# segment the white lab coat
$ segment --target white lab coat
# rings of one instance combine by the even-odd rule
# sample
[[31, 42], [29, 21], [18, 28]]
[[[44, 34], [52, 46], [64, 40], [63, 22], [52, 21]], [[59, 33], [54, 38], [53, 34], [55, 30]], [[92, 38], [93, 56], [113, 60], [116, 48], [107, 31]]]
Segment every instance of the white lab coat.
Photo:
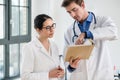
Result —
[[[107, 46], [107, 42], [110, 40], [113, 40], [117, 38], [117, 29], [115, 25], [110, 18], [106, 17], [102, 17], [96, 16], [96, 22], [98, 23], [94, 24], [94, 18], [90, 26], [90, 29], [89, 29], [92, 33], [94, 37], [94, 40], [93, 40], [95, 44], [95, 46], [89, 59], [87, 60], [80, 60], [79, 65], [79, 66], [76, 70], [71, 73], [70, 80], [113, 80], [113, 67], [112, 65], [110, 56], [109, 51]], [[72, 42], [72, 38], [74, 34], [73, 31], [73, 23], [67, 30], [65, 34], [65, 47], [67, 47], [69, 45], [73, 45], [74, 43]], [[78, 25], [76, 22], [75, 26], [75, 30], [77, 35], [79, 35], [81, 33], [78, 27]]]
[[49, 79], [49, 71], [57, 67], [58, 67], [59, 63], [59, 53], [58, 48], [54, 42], [50, 40], [49, 39], [50, 44], [51, 52], [50, 50], [51, 54], [51, 55], [49, 54], [38, 39], [36, 37], [36, 39], [28, 43], [24, 48], [22, 55], [22, 62], [21, 75], [21, 79], [24, 80], [59, 80], [56, 78]]

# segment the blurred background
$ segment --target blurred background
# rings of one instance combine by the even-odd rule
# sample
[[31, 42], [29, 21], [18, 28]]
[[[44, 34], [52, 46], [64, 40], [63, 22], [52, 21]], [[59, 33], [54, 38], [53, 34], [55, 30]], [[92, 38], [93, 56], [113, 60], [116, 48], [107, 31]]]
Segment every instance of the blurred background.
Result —
[[[20, 77], [20, 73], [21, 59], [22, 59], [21, 54], [23, 46], [37, 35], [33, 27], [33, 21], [36, 15], [41, 14], [47, 14], [51, 16], [53, 18], [57, 25], [55, 32], [54, 38], [53, 38], [59, 46], [59, 47], [61, 50], [61, 54], [64, 54], [62, 53], [64, 42], [64, 32], [67, 28], [67, 27], [73, 23], [73, 21], [74, 21], [61, 5], [62, 0], [0, 0], [0, 80], [11, 80], [18, 79]], [[98, 15], [105, 16], [109, 16], [113, 19], [116, 24], [118, 28], [118, 32], [119, 38], [118, 40], [112, 41], [110, 42], [109, 46], [113, 63], [113, 68], [115, 71], [115, 73], [120, 71], [120, 28], [120, 11], [119, 6], [120, 0], [85, 0], [86, 5], [86, 9], [89, 11], [91, 11]]]

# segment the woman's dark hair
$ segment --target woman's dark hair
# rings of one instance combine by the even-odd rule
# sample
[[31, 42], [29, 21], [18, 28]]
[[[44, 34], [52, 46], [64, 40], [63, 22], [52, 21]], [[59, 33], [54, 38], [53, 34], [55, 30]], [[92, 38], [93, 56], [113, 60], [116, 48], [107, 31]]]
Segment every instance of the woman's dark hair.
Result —
[[39, 14], [41, 15], [37, 15], [34, 20], [34, 28], [37, 29], [37, 28], [41, 30], [43, 26], [43, 23], [48, 19], [53, 19], [51, 17], [45, 14]]
[[66, 7], [72, 3], [73, 2], [74, 2], [79, 5], [81, 6], [81, 3], [84, 1], [82, 0], [63, 0], [62, 5], [60, 6], [65, 7]]

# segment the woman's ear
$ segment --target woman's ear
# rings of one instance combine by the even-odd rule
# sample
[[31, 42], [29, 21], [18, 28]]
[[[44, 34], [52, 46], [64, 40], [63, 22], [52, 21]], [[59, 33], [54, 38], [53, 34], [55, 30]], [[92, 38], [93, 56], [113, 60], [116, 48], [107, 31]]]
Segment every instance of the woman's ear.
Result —
[[38, 28], [36, 28], [36, 30], [39, 34], [41, 31], [43, 31]]

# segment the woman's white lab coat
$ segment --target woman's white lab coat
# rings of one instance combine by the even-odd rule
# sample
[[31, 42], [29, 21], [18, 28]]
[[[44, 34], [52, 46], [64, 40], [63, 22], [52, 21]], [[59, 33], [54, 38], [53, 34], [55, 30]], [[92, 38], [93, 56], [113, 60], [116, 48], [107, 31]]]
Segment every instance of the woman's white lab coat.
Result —
[[[117, 29], [115, 25], [110, 18], [104, 17], [100, 17], [96, 16], [96, 22], [98, 23], [94, 24], [94, 18], [90, 26], [90, 29], [89, 29], [92, 33], [94, 37], [94, 41], [95, 45], [94, 50], [93, 50], [91, 55], [89, 59], [87, 60], [80, 60], [79, 65], [79, 66], [76, 70], [71, 73], [70, 80], [113, 80], [113, 67], [111, 63], [111, 60], [109, 52], [107, 45], [107, 43], [109, 40], [113, 40], [117, 38]], [[73, 31], [73, 26], [74, 25], [70, 26], [67, 30], [65, 34], [65, 47], [69, 45], [75, 44], [72, 42], [72, 38], [74, 34]], [[78, 36], [81, 33], [78, 27], [77, 22], [75, 25], [75, 31]]]
[[58, 48], [54, 42], [50, 40], [49, 39], [50, 45], [50, 47], [51, 51], [50, 49], [51, 54], [49, 54], [38, 39], [36, 37], [36, 39], [28, 43], [25, 47], [23, 51], [22, 58], [22, 62], [21, 75], [21, 79], [24, 80], [59, 80], [56, 78], [49, 79], [49, 71], [53, 69], [58, 67], [59, 63], [59, 53]]

